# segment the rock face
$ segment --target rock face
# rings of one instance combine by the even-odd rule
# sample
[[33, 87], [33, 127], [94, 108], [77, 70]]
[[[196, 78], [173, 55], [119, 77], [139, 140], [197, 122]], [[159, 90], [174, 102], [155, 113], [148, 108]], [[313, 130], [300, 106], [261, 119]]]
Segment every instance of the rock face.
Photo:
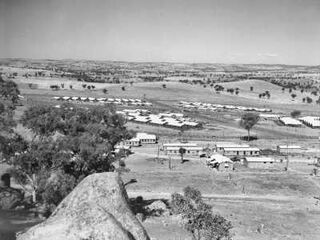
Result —
[[21, 191], [18, 190], [13, 188], [7, 187], [1, 187], [0, 185], [0, 209], [4, 209], [6, 210], [15, 208], [16, 206], [20, 204], [24, 197]]
[[149, 240], [149, 237], [141, 224], [131, 211], [127, 203], [127, 195], [122, 182], [117, 173], [100, 173], [88, 176], [62, 201], [52, 215], [46, 221], [31, 228], [26, 233], [18, 233], [17, 240], [96, 240]]

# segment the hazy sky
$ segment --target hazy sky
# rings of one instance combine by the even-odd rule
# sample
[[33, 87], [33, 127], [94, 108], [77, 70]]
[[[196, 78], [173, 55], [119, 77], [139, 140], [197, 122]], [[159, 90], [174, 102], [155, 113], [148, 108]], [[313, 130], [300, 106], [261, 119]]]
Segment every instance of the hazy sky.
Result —
[[108, 60], [142, 61], [214, 62], [225, 63], [274, 63], [316, 65], [320, 65], [320, 0], [0, 0], [0, 57], [50, 58], [57, 59], [66, 58]]

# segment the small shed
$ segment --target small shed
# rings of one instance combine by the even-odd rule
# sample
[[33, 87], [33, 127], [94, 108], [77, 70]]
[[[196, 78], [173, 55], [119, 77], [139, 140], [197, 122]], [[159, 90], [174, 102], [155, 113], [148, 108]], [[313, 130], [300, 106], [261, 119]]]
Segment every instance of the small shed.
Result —
[[212, 167], [217, 169], [217, 170], [222, 172], [231, 171], [234, 169], [233, 165], [233, 161], [227, 157], [224, 156], [220, 154], [214, 154], [210, 156], [210, 157], [207, 161], [207, 165], [212, 166]]

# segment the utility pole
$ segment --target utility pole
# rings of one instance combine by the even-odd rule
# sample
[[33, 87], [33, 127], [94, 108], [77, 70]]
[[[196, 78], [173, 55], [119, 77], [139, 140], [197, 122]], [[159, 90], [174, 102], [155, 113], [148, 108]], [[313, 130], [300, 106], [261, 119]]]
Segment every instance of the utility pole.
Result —
[[287, 147], [286, 160], [286, 164], [285, 171], [288, 171], [289, 165], [289, 158], [288, 154], [289, 156], [288, 142], [288, 136], [287, 138]]

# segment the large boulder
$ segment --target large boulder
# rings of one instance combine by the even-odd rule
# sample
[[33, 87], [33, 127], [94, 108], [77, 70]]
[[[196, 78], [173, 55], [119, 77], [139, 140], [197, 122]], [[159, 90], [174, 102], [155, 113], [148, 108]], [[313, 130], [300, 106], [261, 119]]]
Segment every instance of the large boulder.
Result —
[[22, 192], [20, 190], [8, 187], [1, 187], [0, 185], [0, 209], [4, 209], [6, 210], [15, 208], [18, 205], [23, 201], [24, 196]]
[[46, 221], [31, 228], [27, 232], [17, 234], [17, 240], [82, 240], [86, 239], [97, 240], [149, 240], [147, 233], [141, 224], [131, 211], [127, 203], [128, 198], [122, 182], [117, 173], [100, 173], [98, 174], [93, 174], [85, 178], [59, 205], [50, 217]]
[[157, 215], [155, 216], [167, 215], [169, 214], [169, 210], [166, 204], [161, 200], [159, 200], [152, 202], [150, 205], [146, 206], [146, 210], [152, 214]]

